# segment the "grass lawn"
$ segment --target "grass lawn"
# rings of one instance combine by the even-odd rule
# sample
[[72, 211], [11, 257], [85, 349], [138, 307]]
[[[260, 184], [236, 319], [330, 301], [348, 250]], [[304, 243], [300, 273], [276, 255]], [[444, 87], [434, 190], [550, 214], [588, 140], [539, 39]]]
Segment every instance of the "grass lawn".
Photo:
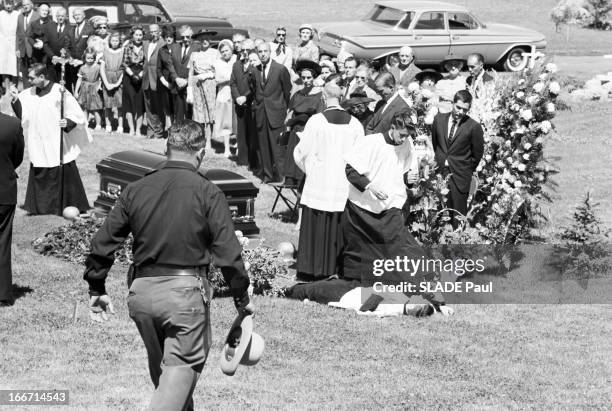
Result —
[[[213, 309], [214, 346], [195, 394], [198, 409], [379, 409], [461, 408], [466, 409], [577, 409], [611, 409], [612, 349], [611, 305], [470, 305], [456, 306], [455, 317], [372, 319], [318, 305], [280, 299], [255, 297], [257, 308], [256, 327], [266, 340], [266, 355], [258, 367], [241, 368], [234, 378], [223, 376], [218, 367], [220, 342], [231, 321], [233, 310], [229, 299], [214, 300]], [[27, 217], [17, 209], [14, 232], [14, 282], [22, 295], [14, 307], [0, 310], [0, 346], [4, 355], [0, 367], [0, 389], [70, 389], [71, 410], [93, 409], [131, 410], [145, 408], [152, 391], [147, 372], [144, 347], [126, 311], [124, 269], [116, 266], [111, 272], [108, 289], [119, 311], [105, 326], [89, 324], [86, 309], [86, 284], [81, 279], [83, 267], [34, 253], [30, 241], [65, 221], [53, 216]], [[559, 167], [557, 200], [549, 206], [553, 224], [546, 230], [549, 235], [567, 222], [566, 216], [588, 188], [603, 202], [612, 198], [607, 178], [612, 158], [607, 132], [612, 126], [612, 105], [592, 103], [559, 114], [556, 122], [559, 135], [548, 142], [548, 152], [557, 158]], [[78, 161], [90, 201], [97, 195], [98, 181], [94, 164], [108, 154], [125, 149], [161, 150], [161, 142], [100, 133]], [[292, 224], [268, 217], [274, 192], [262, 185], [256, 205], [257, 221], [268, 244], [274, 245], [283, 240], [298, 241]], [[248, 171], [215, 154], [206, 160], [210, 166], [231, 168], [248, 177]], [[27, 171], [25, 164], [20, 169], [20, 203], [24, 199]], [[612, 226], [612, 210], [603, 206], [600, 214], [607, 224]], [[77, 322], [72, 324], [73, 308], [78, 301]]]
[[[373, 4], [374, 0], [311, 0], [307, 1], [287, 0], [281, 2], [274, 0], [228, 0], [220, 2], [189, 2], [185, 0], [174, 0], [165, 2], [170, 10], [183, 13], [188, 9], [198, 14], [228, 18], [233, 25], [248, 29], [252, 37], [260, 37], [272, 39], [276, 27], [283, 26], [288, 29], [288, 44], [295, 44], [297, 40], [297, 29], [303, 23], [316, 23], [334, 21], [354, 20], [363, 17]], [[552, 9], [559, 0], [517, 0], [513, 1], [491, 0], [449, 0], [448, 2], [465, 6], [483, 21], [517, 25], [539, 31], [546, 36], [548, 43], [548, 51], [553, 54], [583, 55], [612, 53], [612, 32], [571, 27], [569, 43], [566, 39], [565, 27], [559, 33], [555, 32], [555, 27], [549, 16]]]

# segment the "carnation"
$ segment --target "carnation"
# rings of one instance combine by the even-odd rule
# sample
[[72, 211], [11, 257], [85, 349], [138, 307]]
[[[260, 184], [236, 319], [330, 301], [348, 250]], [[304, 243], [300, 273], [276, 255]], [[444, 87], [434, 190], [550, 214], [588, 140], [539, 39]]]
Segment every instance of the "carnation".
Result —
[[547, 79], [548, 75], [548, 73], [542, 73], [539, 75], [539, 79], [543, 81], [545, 81]]
[[538, 98], [537, 96], [533, 95], [527, 98], [527, 102], [531, 105], [535, 104], [537, 102]]
[[522, 85], [525, 84], [526, 80], [525, 79], [521, 79], [518, 81], [518, 85]]
[[488, 154], [484, 156], [485, 160], [488, 162], [490, 162], [492, 158], [493, 157], [489, 154]]
[[534, 84], [533, 89], [535, 92], [540, 93], [544, 90], [545, 86], [545, 84], [541, 82], [537, 82], [539, 83]]
[[523, 187], [522, 186], [522, 182], [519, 180], [518, 180], [514, 182], [514, 186], [517, 188]]
[[524, 164], [519, 164], [519, 166], [517, 167], [519, 171], [523, 172], [524, 171], [526, 170], [526, 165]]
[[547, 112], [552, 113], [555, 111], [555, 107], [554, 103], [550, 102], [546, 105]]
[[509, 164], [512, 164], [513, 160], [512, 157], [507, 157], [506, 160]]
[[552, 127], [552, 124], [547, 120], [545, 120], [540, 123], [540, 128], [542, 131], [542, 132], [546, 134], [551, 131]]
[[523, 157], [524, 160], [529, 160], [530, 156], [529, 154], [524, 154]]
[[506, 146], [510, 147], [512, 143], [511, 140], [506, 140], [505, 143]]
[[560, 92], [561, 88], [558, 82], [554, 81], [549, 84], [549, 89], [550, 93], [557, 95]]
[[542, 137], [538, 137], [537, 139], [536, 137], [535, 143], [537, 144], [541, 144], [543, 143], [543, 139]]
[[516, 98], [521, 99], [525, 96], [525, 93], [522, 91], [520, 91], [516, 93]]
[[523, 147], [526, 149], [524, 150], [528, 150], [532, 147], [531, 143], [525, 143]]
[[522, 110], [520, 114], [523, 119], [527, 121], [530, 121], [533, 117], [532, 111], [529, 109], [525, 109], [527, 110]]
[[553, 63], [549, 63], [545, 65], [545, 70], [550, 73], [556, 73], [558, 70], [557, 65]]
[[413, 82], [408, 85], [408, 91], [413, 93], [419, 90], [420, 88], [419, 84], [417, 82]]
[[520, 107], [519, 104], [514, 103], [516, 104], [512, 105], [511, 109], [514, 111], [519, 111]]
[[503, 168], [504, 166], [504, 164], [502, 160], [499, 160], [497, 163], [497, 165], [499, 168]]

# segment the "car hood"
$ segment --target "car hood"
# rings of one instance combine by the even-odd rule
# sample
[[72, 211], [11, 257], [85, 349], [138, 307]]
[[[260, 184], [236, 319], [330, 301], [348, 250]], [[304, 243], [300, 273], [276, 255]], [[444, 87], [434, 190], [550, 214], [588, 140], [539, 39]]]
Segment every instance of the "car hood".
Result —
[[522, 37], [531, 39], [535, 41], [543, 40], [545, 39], [545, 35], [537, 31], [513, 25], [497, 23], [485, 23], [486, 27], [482, 30], [489, 34], [494, 35], [509, 35]]
[[370, 37], [388, 35], [391, 27], [365, 21], [356, 21], [354, 22], [332, 22], [322, 23], [316, 26], [320, 34], [330, 34], [336, 37], [351, 38], [366, 37]]
[[223, 18], [213, 17], [205, 17], [189, 15], [178, 15], [173, 13], [174, 21], [176, 23], [195, 24], [199, 24], [214, 27], [232, 27], [228, 20]]

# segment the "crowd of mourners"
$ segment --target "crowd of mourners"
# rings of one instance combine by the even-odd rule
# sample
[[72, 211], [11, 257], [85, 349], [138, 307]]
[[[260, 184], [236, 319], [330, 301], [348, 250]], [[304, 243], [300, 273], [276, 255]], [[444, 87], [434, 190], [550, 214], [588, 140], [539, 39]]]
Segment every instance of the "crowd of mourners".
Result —
[[[146, 124], [146, 137], [165, 138], [171, 125], [189, 119], [201, 125], [209, 149], [211, 140], [217, 142], [227, 157], [235, 155], [238, 164], [247, 166], [263, 182], [295, 187], [301, 194], [300, 241], [297, 272], [305, 278], [316, 279], [351, 270], [351, 264], [360, 261], [364, 243], [414, 243], [395, 228], [402, 225], [401, 211], [406, 203], [406, 186], [417, 182], [422, 162], [415, 154], [418, 142], [427, 151], [426, 162], [435, 163], [451, 178], [449, 206], [465, 215], [471, 176], [482, 156], [482, 129], [467, 116], [472, 101], [494, 80], [484, 69], [483, 58], [479, 53], [460, 58], [450, 56], [441, 65], [443, 73], [430, 69], [422, 70], [415, 65], [417, 57], [410, 46], [402, 47], [382, 62], [363, 60], [344, 52], [334, 57], [320, 53], [314, 28], [308, 24], [300, 25], [298, 44], [288, 45], [286, 28], [277, 27], [274, 40], [250, 39], [239, 33], [212, 46], [212, 33], [206, 30], [196, 32], [189, 26], [134, 25], [127, 36], [111, 29], [105, 16], [85, 17], [84, 9], [74, 8], [71, 23], [64, 8], [57, 8], [51, 17], [49, 4], [42, 3], [34, 10], [31, 0], [23, 0], [17, 11], [12, 0], [4, 0], [4, 9], [0, 11], [0, 74], [5, 90], [30, 87], [30, 80], [40, 78], [40, 84], [63, 82], [79, 103], [89, 124], [94, 130], [139, 135]], [[420, 89], [437, 111], [430, 136], [419, 142], [410, 93]], [[461, 73], [465, 60], [469, 72], [467, 77]]]

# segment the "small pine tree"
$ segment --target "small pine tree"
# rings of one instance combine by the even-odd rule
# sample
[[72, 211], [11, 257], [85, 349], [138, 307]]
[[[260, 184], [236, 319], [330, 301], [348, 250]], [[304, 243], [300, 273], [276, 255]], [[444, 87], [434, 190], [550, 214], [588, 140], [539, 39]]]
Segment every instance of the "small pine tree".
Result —
[[587, 7], [591, 13], [593, 20], [591, 26], [598, 29], [604, 29], [608, 19], [608, 15], [612, 9], [612, 0], [587, 0]]
[[609, 241], [610, 231], [604, 228], [595, 213], [595, 209], [599, 204], [592, 204], [590, 193], [587, 192], [585, 198], [576, 208], [573, 214], [573, 223], [564, 229], [560, 237], [563, 242], [562, 248], [567, 253], [562, 259], [564, 272], [582, 278], [587, 278], [592, 274], [608, 271], [612, 266], [611, 251]]

